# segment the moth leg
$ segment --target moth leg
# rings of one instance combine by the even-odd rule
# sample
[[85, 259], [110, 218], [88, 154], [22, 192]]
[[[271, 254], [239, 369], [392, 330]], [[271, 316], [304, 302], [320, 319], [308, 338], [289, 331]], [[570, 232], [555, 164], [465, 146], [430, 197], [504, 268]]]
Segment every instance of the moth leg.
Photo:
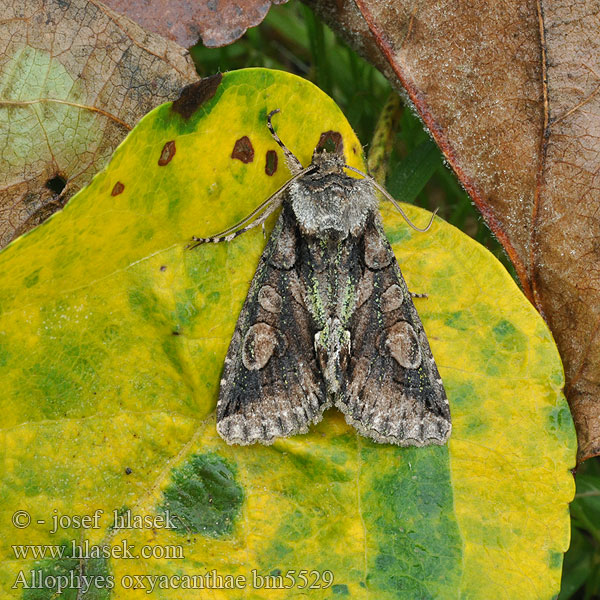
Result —
[[412, 298], [428, 298], [428, 294], [424, 293], [416, 293], [409, 291], [410, 294]]
[[279, 203], [277, 203], [264, 212], [262, 215], [245, 227], [238, 230], [238, 228], [249, 220], [250, 216], [227, 230], [210, 238], [199, 238], [195, 236], [192, 237], [192, 243], [188, 245], [188, 249], [193, 249], [204, 243], [212, 243], [229, 242], [249, 230], [262, 224], [264, 227], [264, 223], [269, 216], [279, 207]]
[[258, 206], [253, 212], [236, 224], [221, 232], [212, 237], [204, 238], [193, 236], [192, 241], [187, 247], [187, 249], [193, 249], [204, 243], [212, 243], [229, 242], [239, 235], [253, 228], [263, 224], [266, 220], [282, 203], [284, 195], [290, 185], [297, 179], [309, 171], [311, 167], [296, 174], [289, 180], [278, 190]]
[[304, 170], [304, 168], [299, 160], [283, 143], [274, 130], [271, 121], [273, 115], [280, 112], [280, 109], [275, 109], [268, 114], [267, 119], [267, 126], [269, 129], [273, 138], [281, 148], [285, 157], [286, 164], [293, 175], [298, 174]]

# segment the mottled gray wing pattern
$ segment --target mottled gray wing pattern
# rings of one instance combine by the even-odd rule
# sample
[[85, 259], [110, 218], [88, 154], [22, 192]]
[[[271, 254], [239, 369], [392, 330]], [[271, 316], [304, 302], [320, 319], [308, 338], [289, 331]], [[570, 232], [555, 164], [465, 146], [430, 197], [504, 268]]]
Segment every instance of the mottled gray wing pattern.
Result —
[[377, 441], [405, 446], [411, 445], [444, 444], [450, 435], [451, 425], [448, 401], [422, 325], [390, 245], [385, 237], [378, 217], [373, 215], [365, 229], [362, 241], [364, 245], [364, 270], [357, 287], [357, 303], [349, 324], [352, 345], [346, 393], [335, 402], [347, 419], [360, 433]]
[[326, 401], [323, 380], [316, 363], [314, 347], [315, 324], [305, 302], [306, 293], [298, 273], [298, 227], [288, 205], [284, 203], [282, 212], [262, 256], [241, 313], [226, 357], [217, 409], [217, 430], [228, 443], [249, 444], [257, 441], [268, 445], [278, 438], [306, 432], [310, 424], [321, 420]]

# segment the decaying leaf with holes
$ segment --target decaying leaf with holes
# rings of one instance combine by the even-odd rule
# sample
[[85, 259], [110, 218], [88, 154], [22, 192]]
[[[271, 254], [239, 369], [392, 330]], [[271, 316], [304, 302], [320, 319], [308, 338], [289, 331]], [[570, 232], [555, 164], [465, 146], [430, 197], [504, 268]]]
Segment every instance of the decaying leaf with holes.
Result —
[[89, 182], [95, 173], [105, 166], [113, 151], [141, 117], [158, 104], [177, 97], [182, 87], [196, 79], [194, 67], [185, 49], [156, 35], [147, 33], [134, 23], [96, 3], [80, 0], [65, 3], [36, 0], [31, 2], [8, 2], [3, 5], [3, 19], [0, 25], [0, 145], [2, 149], [2, 165], [0, 169], [0, 247], [37, 225], [65, 205], [70, 197]]

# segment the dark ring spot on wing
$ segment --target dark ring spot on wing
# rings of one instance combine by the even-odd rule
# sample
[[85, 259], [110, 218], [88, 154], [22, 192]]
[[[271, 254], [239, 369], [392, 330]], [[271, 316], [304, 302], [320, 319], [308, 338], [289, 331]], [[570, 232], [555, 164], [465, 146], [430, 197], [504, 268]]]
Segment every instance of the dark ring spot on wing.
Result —
[[412, 325], [405, 321], [399, 321], [385, 331], [386, 338], [385, 344], [391, 355], [399, 365], [405, 368], [414, 369], [418, 368], [422, 361], [422, 356], [418, 341], [417, 335]]
[[262, 308], [268, 312], [277, 314], [281, 312], [282, 303], [282, 299], [279, 293], [271, 286], [265, 285], [259, 290], [258, 297], [258, 301]]
[[242, 353], [242, 361], [247, 370], [260, 370], [267, 364], [273, 353], [277, 345], [277, 333], [275, 329], [269, 325], [261, 322], [253, 325], [249, 328], [243, 340]]
[[383, 312], [388, 313], [400, 308], [404, 300], [404, 296], [403, 292], [401, 288], [398, 284], [391, 284], [385, 291], [382, 295], [382, 300], [381, 305]]

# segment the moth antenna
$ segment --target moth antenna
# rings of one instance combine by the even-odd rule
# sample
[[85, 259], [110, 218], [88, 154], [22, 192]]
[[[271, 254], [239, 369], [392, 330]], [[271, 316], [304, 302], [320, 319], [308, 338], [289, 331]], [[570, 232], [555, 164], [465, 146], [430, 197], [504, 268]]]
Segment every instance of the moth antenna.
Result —
[[187, 249], [193, 249], [205, 243], [213, 243], [228, 242], [253, 228], [263, 224], [266, 220], [281, 204], [283, 200], [283, 194], [294, 181], [303, 175], [310, 171], [310, 167], [296, 174], [268, 198], [246, 217], [239, 222], [214, 236], [206, 238], [192, 236], [192, 243], [188, 244]]
[[280, 112], [280, 109], [276, 109], [267, 114], [267, 125], [273, 138], [281, 148], [284, 154], [286, 164], [293, 175], [300, 173], [304, 168], [302, 164], [299, 160], [283, 143], [274, 130], [271, 120], [273, 115]]
[[394, 198], [376, 180], [367, 174], [355, 168], [345, 164], [344, 167], [362, 176], [367, 180], [387, 198], [396, 208], [400, 213], [410, 227], [419, 232], [428, 232], [439, 209], [435, 209], [428, 224], [425, 228], [419, 228], [411, 221], [402, 208]]

